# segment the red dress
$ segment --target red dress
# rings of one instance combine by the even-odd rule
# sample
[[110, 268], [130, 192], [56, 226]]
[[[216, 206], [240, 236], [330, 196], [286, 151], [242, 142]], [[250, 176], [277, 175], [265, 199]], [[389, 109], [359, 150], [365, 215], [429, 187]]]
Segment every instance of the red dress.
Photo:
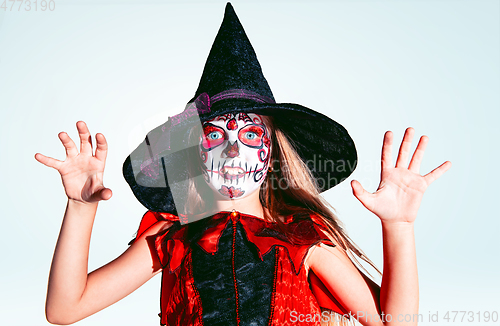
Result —
[[138, 232], [137, 237], [158, 221], [170, 221], [175, 223], [168, 230], [157, 235], [155, 240], [156, 252], [163, 267], [161, 295], [161, 325], [290, 325], [300, 323], [300, 325], [320, 325], [322, 307], [342, 315], [347, 315], [346, 311], [329, 292], [312, 270], [308, 274], [304, 264], [305, 258], [310, 248], [321, 242], [334, 246], [323, 231], [322, 223], [312, 215], [307, 218], [296, 219], [289, 217], [285, 223], [288, 230], [299, 236], [302, 244], [293, 244], [281, 233], [276, 224], [253, 216], [234, 212], [221, 212], [209, 218], [185, 225], [180, 225], [178, 217], [170, 214], [149, 211], [143, 217]]

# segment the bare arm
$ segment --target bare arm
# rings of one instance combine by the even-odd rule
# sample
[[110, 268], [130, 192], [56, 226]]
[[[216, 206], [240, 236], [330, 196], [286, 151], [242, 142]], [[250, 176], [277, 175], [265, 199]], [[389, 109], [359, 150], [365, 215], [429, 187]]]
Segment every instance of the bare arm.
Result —
[[414, 233], [414, 224], [423, 194], [429, 185], [451, 167], [451, 162], [446, 162], [425, 176], [419, 174], [420, 164], [429, 138], [422, 136], [407, 168], [406, 165], [408, 160], [412, 136], [414, 132], [412, 128], [407, 128], [395, 166], [392, 164], [391, 149], [393, 136], [391, 132], [386, 132], [382, 153], [382, 172], [380, 186], [373, 195], [365, 191], [357, 181], [351, 182], [354, 194], [366, 208], [379, 217], [382, 223], [383, 239], [384, 267], [380, 294], [374, 285], [360, 274], [345, 254], [338, 247], [328, 250], [324, 247], [311, 256], [311, 267], [325, 283], [330, 290], [340, 298], [341, 303], [357, 317], [359, 321], [365, 325], [418, 325], [418, 280]]
[[153, 235], [170, 226], [170, 222], [160, 222], [153, 226], [139, 238], [120, 256], [106, 265], [88, 274], [88, 256], [91, 232], [96, 206], [85, 206], [69, 201], [60, 234], [55, 251], [50, 272], [46, 304], [46, 317], [49, 322], [57, 324], [70, 324], [87, 317], [118, 301], [134, 291], [160, 271], [161, 267], [154, 251], [154, 244], [149, 240]]
[[[86, 287], [87, 277], [88, 257], [91, 233], [97, 207], [97, 203], [89, 204], [85, 204], [69, 199], [54, 254], [50, 271], [46, 304], [46, 317], [49, 322], [60, 324], [70, 323], [73, 312], [73, 307], [77, 306]], [[60, 312], [68, 312], [68, 317], [63, 316]]]
[[55, 251], [50, 272], [46, 304], [46, 317], [49, 322], [59, 324], [70, 324], [86, 317], [112, 304], [132, 292], [160, 271], [160, 265], [148, 238], [171, 225], [167, 222], [157, 223], [138, 239], [117, 259], [93, 272], [88, 275], [88, 257], [91, 232], [99, 200], [108, 200], [112, 195], [111, 190], [103, 186], [102, 181], [107, 150], [107, 142], [102, 134], [96, 134], [97, 147], [94, 155], [87, 126], [82, 122], [78, 122], [77, 126], [80, 138], [80, 152], [66, 133], [60, 133], [59, 137], [65, 148], [67, 156], [64, 162], [38, 154], [35, 157], [38, 161], [57, 170], [61, 176], [68, 200], [67, 206]]
[[410, 224], [383, 224], [382, 225], [383, 236], [384, 264], [380, 298], [380, 305], [383, 312], [391, 315], [392, 324], [397, 325], [417, 325], [418, 321], [419, 294], [417, 265], [413, 222]]

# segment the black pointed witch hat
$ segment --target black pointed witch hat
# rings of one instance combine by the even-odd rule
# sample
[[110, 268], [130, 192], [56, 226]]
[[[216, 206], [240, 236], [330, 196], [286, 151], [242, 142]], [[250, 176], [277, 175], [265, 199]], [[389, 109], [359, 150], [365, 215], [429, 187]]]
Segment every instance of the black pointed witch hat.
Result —
[[272, 116], [275, 127], [281, 129], [289, 139], [299, 155], [310, 169], [321, 191], [329, 189], [346, 179], [355, 169], [357, 162], [357, 156], [354, 143], [345, 128], [327, 116], [298, 104], [288, 103], [276, 103], [253, 48], [231, 4], [227, 3], [223, 21], [210, 51], [197, 91], [182, 113], [170, 118], [167, 122], [149, 132], [144, 141], [126, 160], [123, 166], [124, 176], [138, 200], [147, 208], [153, 211], [178, 214], [177, 206], [187, 198], [180, 198], [187, 194], [186, 183], [182, 182], [192, 177], [185, 163], [189, 161], [188, 133], [194, 125], [231, 112], [241, 112]]

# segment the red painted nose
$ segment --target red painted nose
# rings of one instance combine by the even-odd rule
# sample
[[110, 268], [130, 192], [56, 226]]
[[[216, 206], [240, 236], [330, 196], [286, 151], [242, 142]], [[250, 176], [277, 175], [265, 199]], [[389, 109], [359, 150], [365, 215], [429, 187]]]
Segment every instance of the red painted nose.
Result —
[[237, 157], [239, 154], [239, 147], [237, 143], [237, 141], [235, 141], [232, 145], [229, 141], [227, 147], [225, 148], [223, 152], [227, 157], [232, 158]]

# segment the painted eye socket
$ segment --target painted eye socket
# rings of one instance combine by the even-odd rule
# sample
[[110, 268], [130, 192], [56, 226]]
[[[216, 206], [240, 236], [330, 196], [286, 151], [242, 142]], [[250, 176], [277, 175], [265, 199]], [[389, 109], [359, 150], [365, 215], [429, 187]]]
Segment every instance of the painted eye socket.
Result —
[[219, 127], [209, 124], [203, 126], [204, 135], [200, 145], [204, 151], [208, 151], [222, 144], [226, 138], [226, 135], [223, 129]]
[[261, 148], [263, 143], [263, 136], [265, 135], [265, 131], [263, 127], [258, 125], [252, 125], [248, 125], [239, 130], [238, 135], [239, 140], [244, 144], [250, 147]]

